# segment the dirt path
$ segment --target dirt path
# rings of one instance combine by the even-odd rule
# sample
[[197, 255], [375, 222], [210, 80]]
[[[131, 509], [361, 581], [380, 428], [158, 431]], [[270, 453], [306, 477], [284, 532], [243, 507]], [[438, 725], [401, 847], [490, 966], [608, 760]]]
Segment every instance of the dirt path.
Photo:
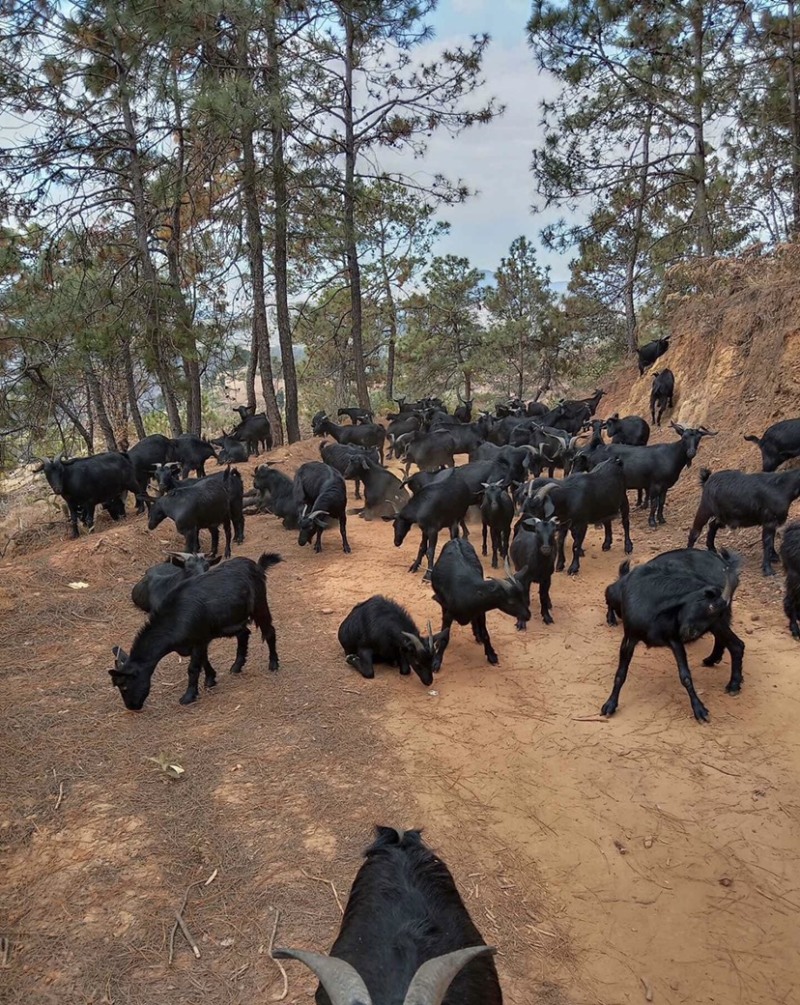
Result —
[[[696, 726], [670, 656], [638, 650], [614, 720], [595, 721], [611, 682], [620, 634], [605, 626], [601, 593], [622, 558], [618, 548], [604, 556], [592, 530], [580, 578], [557, 577], [553, 590], [556, 624], [546, 629], [536, 617], [524, 636], [501, 614], [488, 619], [501, 666], [489, 669], [468, 630], [457, 629], [433, 691], [387, 667], [365, 682], [342, 661], [335, 628], [353, 604], [376, 591], [396, 597], [422, 622], [438, 613], [426, 585], [406, 572], [417, 543], [395, 551], [386, 525], [351, 519], [352, 556], [341, 555], [335, 530], [327, 533], [322, 557], [303, 549], [268, 516], [249, 520], [243, 555], [278, 549], [287, 560], [270, 573], [269, 593], [278, 629], [281, 672], [273, 677], [256, 645], [241, 679], [221, 674], [221, 686], [188, 710], [177, 705], [186, 670], [174, 656], [163, 662], [144, 714], [127, 714], [108, 682], [111, 643], [129, 643], [141, 619], [129, 602], [130, 584], [175, 541], [165, 527], [151, 536], [137, 519], [73, 543], [54, 539], [47, 548], [3, 562], [0, 596], [4, 724], [0, 773], [0, 833], [6, 860], [0, 934], [11, 937], [10, 968], [0, 971], [0, 994], [10, 1003], [253, 1003], [281, 994], [283, 980], [266, 952], [278, 909], [278, 943], [328, 947], [340, 918], [330, 879], [343, 902], [373, 822], [421, 827], [452, 868], [479, 928], [500, 947], [499, 967], [508, 1003], [640, 1003], [650, 989], [654, 1002], [791, 1003], [800, 979], [796, 942], [800, 905], [800, 742], [798, 738], [797, 647], [785, 631], [774, 585], [764, 590], [748, 566], [735, 619], [747, 644], [744, 693], [736, 699], [725, 695], [726, 668], [696, 671], [695, 681], [713, 717], [709, 727]], [[195, 961], [179, 937], [173, 967], [167, 965], [169, 929], [189, 884], [205, 881], [217, 869], [215, 880], [190, 890], [186, 917], [203, 954]], [[637, 559], [677, 543], [678, 532], [650, 537], [636, 518]], [[286, 1002], [308, 1002], [315, 983], [292, 964]], [[150, 758], [163, 757], [186, 768], [181, 781], [170, 781]], [[224, 668], [234, 646], [218, 642], [211, 657]], [[316, 455], [315, 444], [302, 444], [287, 466]], [[694, 668], [709, 645], [691, 646]]]

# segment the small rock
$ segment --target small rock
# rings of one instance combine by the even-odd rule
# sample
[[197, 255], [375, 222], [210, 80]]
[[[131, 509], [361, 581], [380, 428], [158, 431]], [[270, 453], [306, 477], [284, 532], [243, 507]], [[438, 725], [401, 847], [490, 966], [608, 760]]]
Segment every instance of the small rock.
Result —
[[333, 613], [333, 609], [329, 608], [323, 608], [322, 610], [321, 608], [321, 613], [325, 615], [328, 615]]
[[650, 849], [654, 842], [654, 838], [650, 835], [649, 835], [644, 838], [643, 844], [645, 848]]
[[614, 844], [618, 851], [622, 855], [627, 855], [628, 851], [627, 847], [620, 841], [618, 839], [614, 839]]
[[754, 622], [759, 622], [760, 620], [760, 615], [756, 614], [752, 614], [750, 619]]
[[431, 690], [427, 693], [431, 696], [438, 696], [439, 692], [436, 690]]
[[733, 879], [724, 876], [719, 879], [719, 884], [725, 887], [731, 887], [733, 884]]
[[235, 939], [230, 937], [228, 937], [222, 940], [221, 940], [219, 944], [221, 947], [228, 948], [234, 945]]

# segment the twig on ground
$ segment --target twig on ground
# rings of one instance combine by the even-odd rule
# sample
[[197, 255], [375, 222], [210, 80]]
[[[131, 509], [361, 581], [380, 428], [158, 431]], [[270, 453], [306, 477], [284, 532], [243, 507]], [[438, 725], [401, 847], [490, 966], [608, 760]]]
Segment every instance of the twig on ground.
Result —
[[6, 969], [10, 968], [9, 958], [11, 945], [10, 940], [6, 937], [0, 937], [0, 969]]
[[308, 879], [328, 885], [329, 885], [332, 890], [336, 902], [341, 914], [344, 915], [344, 909], [337, 892], [333, 881], [329, 880], [325, 878], [312, 875], [301, 869], [301, 871]]
[[185, 892], [181, 907], [176, 913], [176, 920], [171, 930], [169, 939], [168, 960], [168, 965], [172, 965], [174, 958], [174, 941], [179, 926], [197, 958], [200, 958], [200, 951], [193, 939], [183, 920], [182, 915], [187, 905], [190, 892], [195, 887], [207, 885], [216, 873], [215, 869], [215, 873], [207, 880], [196, 881], [188, 886]]
[[63, 797], [64, 789], [64, 785], [63, 781], [59, 783], [59, 791], [57, 800], [54, 809], [56, 811], [58, 810], [61, 804]]
[[273, 996], [273, 1001], [281, 1001], [285, 999], [288, 993], [288, 976], [285, 969], [280, 961], [273, 956], [274, 941], [280, 916], [280, 911], [275, 908], [275, 919], [270, 939], [268, 950], [269, 955], [278, 968], [283, 978], [283, 990], [281, 994], [277, 996]]
[[176, 912], [176, 923], [189, 944], [196, 958], [200, 958], [201, 954], [200, 950], [195, 941], [182, 916], [182, 915]]

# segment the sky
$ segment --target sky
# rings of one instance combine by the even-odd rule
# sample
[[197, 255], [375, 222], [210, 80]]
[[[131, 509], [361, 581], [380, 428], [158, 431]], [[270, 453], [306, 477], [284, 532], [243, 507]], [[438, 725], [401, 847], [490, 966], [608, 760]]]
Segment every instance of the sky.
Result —
[[[478, 268], [492, 272], [515, 238], [524, 234], [538, 247], [540, 262], [551, 267], [551, 279], [558, 284], [569, 279], [569, 257], [542, 250], [539, 234], [543, 226], [562, 215], [556, 210], [535, 216], [530, 209], [536, 198], [530, 169], [532, 150], [542, 135], [539, 106], [541, 99], [554, 97], [558, 90], [554, 79], [538, 72], [524, 32], [531, 5], [525, 0], [441, 0], [438, 9], [428, 18], [436, 34], [429, 47], [431, 53], [486, 31], [492, 38], [484, 60], [485, 86], [480, 93], [485, 98], [493, 96], [507, 108], [504, 114], [487, 125], [472, 127], [454, 139], [442, 132], [431, 139], [425, 159], [412, 168], [424, 174], [440, 172], [452, 180], [459, 178], [479, 193], [460, 206], [444, 208], [440, 215], [451, 224], [451, 231], [436, 245], [436, 253], [464, 255]], [[409, 162], [403, 158], [403, 168], [408, 170]]]

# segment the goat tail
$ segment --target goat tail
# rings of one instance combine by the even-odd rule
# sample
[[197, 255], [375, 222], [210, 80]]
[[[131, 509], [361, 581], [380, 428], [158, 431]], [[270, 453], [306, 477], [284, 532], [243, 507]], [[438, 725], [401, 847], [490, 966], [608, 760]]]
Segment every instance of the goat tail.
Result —
[[699, 475], [699, 480], [701, 485], [705, 485], [705, 484], [712, 473], [710, 469], [706, 468], [701, 468]]
[[257, 563], [261, 569], [266, 570], [270, 567], [279, 563], [283, 560], [281, 555], [274, 553], [262, 553]]
[[745, 441], [753, 442], [761, 446], [762, 439], [754, 435], [744, 435], [743, 437]]
[[621, 563], [618, 569], [618, 576], [621, 578], [628, 575], [630, 573], [631, 565], [631, 561], [627, 559]]

